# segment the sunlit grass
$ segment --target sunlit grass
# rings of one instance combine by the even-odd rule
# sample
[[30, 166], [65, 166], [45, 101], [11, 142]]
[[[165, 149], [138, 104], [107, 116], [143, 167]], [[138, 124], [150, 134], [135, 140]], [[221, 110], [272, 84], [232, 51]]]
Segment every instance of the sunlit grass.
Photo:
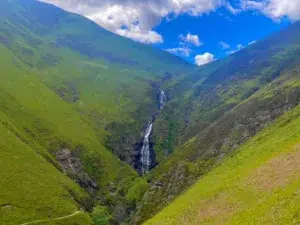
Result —
[[227, 158], [223, 164], [216, 168], [198, 181], [195, 185], [145, 224], [150, 225], [187, 224], [298, 224], [300, 220], [300, 198], [299, 194], [300, 186], [300, 149], [298, 144], [300, 143], [300, 109], [299, 107], [294, 110], [285, 114], [272, 125], [261, 132], [237, 150], [236, 154]]

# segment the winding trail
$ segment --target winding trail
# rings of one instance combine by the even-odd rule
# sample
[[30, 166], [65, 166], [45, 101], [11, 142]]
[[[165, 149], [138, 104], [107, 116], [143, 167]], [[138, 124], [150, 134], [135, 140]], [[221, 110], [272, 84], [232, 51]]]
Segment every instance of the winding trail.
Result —
[[20, 224], [21, 225], [30, 225], [40, 223], [46, 222], [57, 221], [65, 219], [70, 218], [78, 214], [83, 213], [83, 211], [77, 211], [69, 215], [61, 217], [59, 217], [52, 219], [42, 220], [38, 220], [30, 222], [28, 222]]

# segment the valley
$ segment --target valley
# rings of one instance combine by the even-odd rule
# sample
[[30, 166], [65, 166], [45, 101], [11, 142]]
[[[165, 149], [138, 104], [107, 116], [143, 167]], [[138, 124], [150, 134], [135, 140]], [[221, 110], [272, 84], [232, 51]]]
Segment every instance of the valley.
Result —
[[7, 225], [45, 224], [54, 225], [127, 225], [210, 224], [300, 224], [299, 168], [300, 117], [300, 22], [295, 22], [287, 28], [263, 40], [258, 41], [229, 56], [199, 67], [167, 52], [111, 33], [85, 17], [65, 11], [55, 6], [35, 0], [2, 0], [0, 4], [0, 176], [0, 224]]

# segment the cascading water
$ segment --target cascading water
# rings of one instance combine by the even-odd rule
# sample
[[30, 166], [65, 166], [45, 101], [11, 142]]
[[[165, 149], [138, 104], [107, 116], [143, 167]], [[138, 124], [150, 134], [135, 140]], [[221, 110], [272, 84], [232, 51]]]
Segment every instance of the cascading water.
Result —
[[153, 128], [153, 124], [151, 123], [150, 123], [147, 128], [144, 136], [143, 147], [142, 145], [141, 156], [142, 174], [148, 173], [148, 172], [150, 168], [152, 163], [151, 160], [150, 137]]
[[[144, 174], [148, 173], [151, 168], [153, 165], [154, 160], [155, 156], [152, 155], [154, 154], [153, 150], [150, 145], [150, 138], [153, 130], [153, 126], [154, 118], [150, 124], [148, 125], [144, 135], [143, 144], [140, 153], [140, 157], [141, 173]], [[162, 110], [167, 101], [167, 98], [164, 91], [162, 89], [159, 93], [158, 98], [160, 112]]]
[[165, 93], [162, 89], [160, 92], [159, 99], [159, 106], [160, 110], [162, 110], [167, 100]]

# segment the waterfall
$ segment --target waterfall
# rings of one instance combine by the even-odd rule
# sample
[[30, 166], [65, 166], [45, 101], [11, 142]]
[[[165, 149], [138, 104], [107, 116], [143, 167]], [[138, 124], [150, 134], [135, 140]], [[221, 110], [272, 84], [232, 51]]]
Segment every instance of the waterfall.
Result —
[[151, 123], [150, 123], [147, 128], [145, 133], [144, 138], [143, 144], [141, 152], [141, 160], [142, 174], [148, 173], [148, 172], [150, 168], [152, 163], [151, 160], [150, 137], [153, 128], [153, 124]]
[[167, 100], [165, 93], [162, 89], [159, 96], [159, 106], [160, 110], [163, 108]]
[[[151, 149], [150, 143], [150, 139], [153, 129], [153, 124], [155, 120], [156, 115], [154, 118], [153, 116], [152, 122], [149, 123], [146, 130], [145, 130], [142, 148], [141, 147], [140, 154], [140, 163], [141, 173], [144, 174], [148, 173], [151, 168], [155, 162], [155, 158], [153, 149]], [[167, 102], [167, 98], [164, 91], [163, 90], [160, 90], [159, 94], [158, 92], [158, 101], [159, 111], [161, 111], [166, 103]]]

